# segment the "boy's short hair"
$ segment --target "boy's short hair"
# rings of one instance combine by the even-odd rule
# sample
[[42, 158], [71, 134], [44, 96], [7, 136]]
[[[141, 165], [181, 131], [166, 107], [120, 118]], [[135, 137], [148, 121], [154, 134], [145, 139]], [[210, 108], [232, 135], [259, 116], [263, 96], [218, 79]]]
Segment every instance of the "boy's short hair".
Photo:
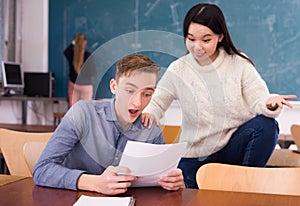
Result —
[[155, 73], [158, 75], [158, 73], [160, 70], [160, 66], [154, 62], [148, 57], [142, 54], [132, 54], [128, 55], [119, 60], [116, 66], [116, 73], [115, 78], [117, 82], [121, 76], [125, 76], [128, 77], [133, 71], [137, 71], [137, 70], [142, 72]]

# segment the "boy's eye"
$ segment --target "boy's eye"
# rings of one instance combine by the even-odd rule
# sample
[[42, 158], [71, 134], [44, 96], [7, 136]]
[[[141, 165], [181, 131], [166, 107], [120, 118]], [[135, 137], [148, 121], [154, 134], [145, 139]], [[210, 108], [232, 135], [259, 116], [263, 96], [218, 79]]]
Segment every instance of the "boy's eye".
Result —
[[130, 94], [134, 93], [136, 91], [127, 89], [126, 92]]
[[153, 93], [151, 92], [145, 92], [143, 95], [146, 97], [151, 97]]

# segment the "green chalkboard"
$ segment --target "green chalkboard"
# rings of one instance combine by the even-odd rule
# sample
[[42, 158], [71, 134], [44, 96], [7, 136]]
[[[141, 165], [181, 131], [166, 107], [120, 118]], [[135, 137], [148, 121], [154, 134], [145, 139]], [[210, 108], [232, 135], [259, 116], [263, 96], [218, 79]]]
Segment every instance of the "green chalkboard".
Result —
[[[140, 52], [145, 53], [164, 68], [172, 61], [185, 52], [183, 42], [178, 37], [179, 43], [170, 43], [167, 38], [157, 42], [157, 37], [151, 39], [153, 46], [159, 47], [159, 45], [163, 47], [149, 51], [138, 48], [143, 34], [137, 33], [140, 31], [151, 30], [167, 32], [182, 37], [182, 23], [185, 13], [194, 5], [202, 1], [188, 0], [122, 0], [50, 0], [49, 5], [49, 70], [56, 74], [56, 96], [66, 96], [67, 92], [68, 72], [68, 66], [62, 52], [72, 40], [77, 32], [82, 32], [86, 34], [88, 41], [88, 50], [98, 55], [97, 60], [99, 64], [107, 58], [114, 56], [106, 66], [105, 73], [98, 84], [97, 97], [110, 97], [108, 82], [114, 74], [114, 66], [113, 61], [127, 52]], [[255, 62], [257, 69], [264, 79], [272, 93], [297, 94], [300, 98], [300, 69], [298, 69], [300, 62], [299, 53], [300, 43], [300, 0], [279, 0], [271, 1], [254, 0], [248, 1], [232, 0], [224, 1], [211, 1], [218, 5], [224, 12], [231, 35], [237, 47], [242, 50]], [[113, 45], [115, 49], [103, 55], [103, 45], [107, 46], [111, 42], [115, 44], [120, 39], [124, 41], [119, 45]], [[163, 48], [168, 46], [172, 44], [169, 50], [179, 47], [178, 51], [170, 54]], [[126, 51], [117, 54], [120, 50]]]

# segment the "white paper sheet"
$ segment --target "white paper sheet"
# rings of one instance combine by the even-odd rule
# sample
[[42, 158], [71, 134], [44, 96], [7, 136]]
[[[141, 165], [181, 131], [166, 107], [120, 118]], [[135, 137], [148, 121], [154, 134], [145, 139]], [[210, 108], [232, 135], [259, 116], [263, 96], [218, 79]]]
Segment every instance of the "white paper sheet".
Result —
[[101, 205], [108, 206], [127, 206], [134, 205], [134, 201], [132, 198], [134, 197], [95, 197], [83, 195], [82, 194], [78, 200], [77, 200], [73, 206], [97, 206]]
[[165, 176], [171, 171], [176, 169], [181, 158], [184, 153], [186, 147], [186, 143], [166, 144], [152, 144], [132, 141], [128, 141], [125, 148], [119, 164], [119, 166], [125, 167], [129, 168], [130, 172], [125, 175], [133, 175], [138, 177], [137, 181], [133, 182], [133, 187], [154, 186], [158, 185], [158, 181], [160, 177]]

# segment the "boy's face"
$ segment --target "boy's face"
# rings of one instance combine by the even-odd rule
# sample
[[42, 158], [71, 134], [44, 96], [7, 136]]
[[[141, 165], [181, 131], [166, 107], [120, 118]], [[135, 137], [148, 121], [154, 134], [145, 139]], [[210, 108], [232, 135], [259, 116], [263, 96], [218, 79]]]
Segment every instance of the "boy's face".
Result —
[[133, 71], [128, 78], [124, 76], [120, 77], [118, 83], [117, 83], [115, 79], [111, 79], [110, 86], [111, 90], [115, 95], [115, 106], [117, 117], [123, 128], [129, 124], [134, 122], [138, 117], [141, 113], [143, 109], [147, 106], [151, 99], [154, 92], [157, 79], [157, 74], [153, 73], [143, 72], [137, 71]]

